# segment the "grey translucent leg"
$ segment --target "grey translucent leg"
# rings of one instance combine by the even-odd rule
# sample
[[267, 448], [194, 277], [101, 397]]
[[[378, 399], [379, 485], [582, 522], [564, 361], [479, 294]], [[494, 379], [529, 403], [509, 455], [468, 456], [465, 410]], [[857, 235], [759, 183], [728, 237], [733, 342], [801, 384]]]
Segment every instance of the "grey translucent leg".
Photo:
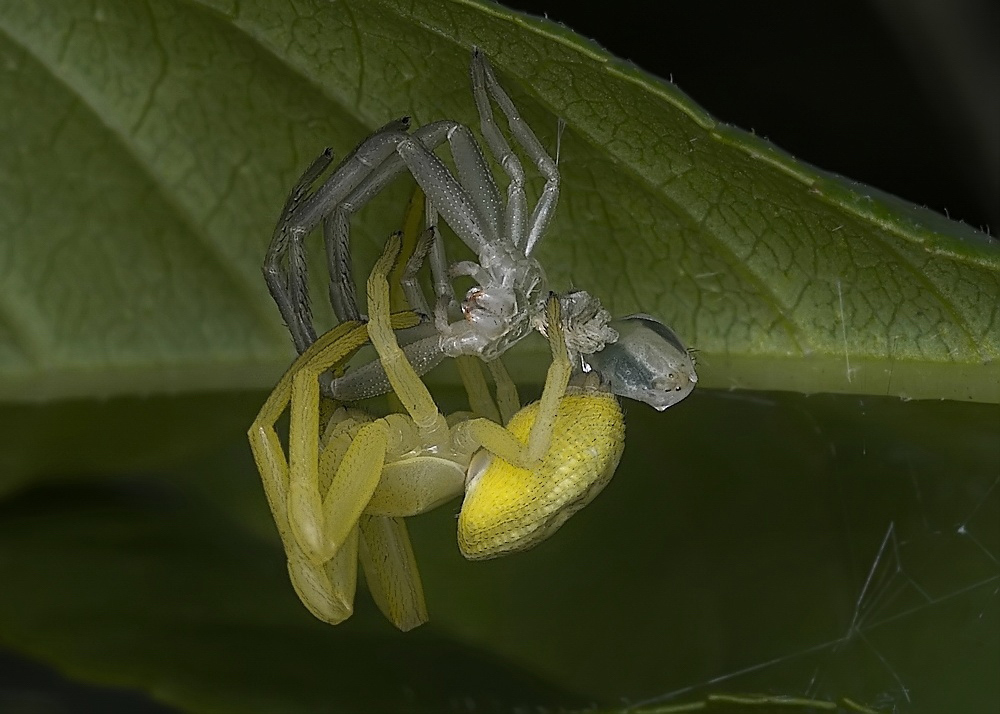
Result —
[[537, 137], [520, 115], [510, 98], [500, 85], [484, 55], [476, 47], [473, 51], [471, 67], [473, 91], [483, 124], [482, 131], [498, 161], [507, 169], [504, 159], [506, 152], [497, 150], [487, 134], [486, 123], [492, 123], [492, 114], [485, 99], [485, 92], [493, 99], [507, 118], [512, 135], [546, 179], [545, 186], [528, 223], [526, 242], [523, 247], [525, 255], [530, 255], [547, 226], [555, 210], [559, 192], [559, 174], [557, 165], [542, 146]]
[[363, 319], [357, 303], [357, 297], [350, 268], [351, 260], [349, 245], [345, 245], [346, 251], [334, 251], [335, 247], [339, 246], [341, 230], [334, 217], [327, 217], [323, 222], [323, 237], [326, 248], [329, 277], [328, 289], [330, 302], [335, 316], [340, 323]]
[[[324, 222], [324, 239], [328, 263], [330, 300], [337, 318], [340, 322], [360, 318], [352, 272], [353, 264], [350, 243], [350, 220], [353, 214], [379, 193], [407, 167], [400, 157], [393, 153], [376, 166], [339, 202], [328, 207], [328, 214]], [[412, 136], [421, 140], [431, 151], [447, 139], [448, 123], [438, 122], [417, 129]]]
[[514, 245], [522, 251], [526, 227], [527, 203], [524, 188], [524, 172], [520, 161], [497, 126], [486, 89], [486, 78], [485, 74], [488, 64], [478, 48], [474, 48], [470, 71], [472, 89], [480, 120], [480, 130], [492, 154], [509, 178], [505, 216], [506, 233]]
[[[287, 322], [301, 328], [297, 331], [315, 340], [308, 302], [307, 270], [303, 245], [304, 238], [341, 203], [361, 185], [371, 181], [372, 173], [378, 175], [383, 165], [400, 147], [410, 143], [415, 145], [414, 155], [427, 154], [440, 162], [420, 141], [419, 136], [427, 136], [440, 142], [447, 138], [448, 124], [423, 126], [413, 137], [405, 132], [409, 125], [409, 119], [405, 117], [386, 125], [369, 136], [335, 168], [317, 190], [310, 195], [305, 195], [308, 188], [329, 164], [328, 160], [315, 161], [298, 185], [294, 201], [290, 201], [280, 220], [265, 260], [265, 275], [284, 275], [285, 279], [270, 282], [275, 299]], [[331, 290], [331, 298], [340, 320], [357, 318], [356, 305], [339, 301]], [[388, 163], [389, 174], [382, 185], [407, 166], [401, 164], [397, 170], [393, 163]], [[300, 352], [310, 343], [293, 336]], [[336, 228], [326, 227], [323, 232], [330, 234]], [[354, 292], [344, 292], [339, 295], [350, 296]], [[288, 266], [282, 269], [283, 259]]]
[[[336, 203], [351, 191], [370, 170], [370, 166], [381, 161], [386, 153], [386, 137], [400, 135], [409, 127], [409, 119], [404, 117], [386, 125], [371, 135], [346, 157], [315, 192], [309, 196], [308, 190], [332, 162], [332, 153], [328, 148], [306, 169], [287, 199], [279, 219], [266, 254], [263, 270], [267, 285], [291, 334], [297, 350], [301, 353], [315, 340], [316, 334], [312, 322], [308, 296], [308, 272], [303, 241], [322, 219], [330, 202]], [[387, 147], [390, 153], [396, 146], [390, 143]]]
[[[393, 390], [381, 361], [376, 359], [370, 362], [354, 367], [344, 376], [330, 382], [327, 395], [336, 400], [346, 402], [353, 402], [385, 394]], [[412, 329], [424, 335], [415, 341], [400, 346], [406, 358], [418, 375], [423, 375], [439, 364], [445, 356], [440, 347], [440, 338], [436, 329], [429, 323]]]
[[425, 206], [425, 218], [428, 229], [433, 231], [429, 254], [432, 282], [435, 296], [434, 321], [438, 331], [443, 333], [449, 329], [449, 309], [458, 307], [451, 280], [445, 245], [437, 228], [437, 212], [429, 198]]
[[419, 270], [427, 256], [432, 244], [436, 239], [436, 228], [428, 227], [420, 235], [412, 255], [409, 257], [400, 280], [402, 291], [411, 309], [425, 316], [430, 314], [429, 308], [418, 278]]
[[[298, 353], [302, 353], [316, 338], [312, 324], [306, 291], [306, 261], [300, 242], [290, 241], [290, 220], [294, 211], [305, 197], [310, 186], [326, 169], [332, 162], [333, 156], [331, 149], [327, 148], [303, 173], [290, 193], [282, 210], [265, 257], [263, 272], [266, 284], [289, 330]], [[287, 255], [288, 269], [283, 271], [281, 264], [282, 257]]]
[[[377, 359], [353, 369], [346, 375], [324, 385], [324, 393], [337, 400], [350, 402], [380, 395], [392, 391], [392, 386], [389, 381], [381, 361]], [[428, 323], [399, 334], [400, 340], [410, 340], [401, 344], [401, 348], [418, 375], [423, 375], [442, 361], [444, 354], [440, 347], [440, 339], [437, 330]], [[408, 260], [401, 279], [402, 288], [412, 309], [427, 313], [427, 304], [417, 279], [417, 275], [430, 248], [435, 241], [436, 229], [432, 226], [421, 233], [413, 253]]]
[[[349, 234], [345, 220], [375, 195], [402, 170], [408, 169], [428, 197], [459, 237], [479, 255], [491, 256], [507, 252], [492, 228], [498, 219], [482, 219], [480, 213], [490, 211], [495, 204], [487, 188], [484, 199], [480, 188], [491, 185], [492, 178], [479, 149], [465, 128], [453, 122], [438, 122], [420, 128], [412, 136], [396, 129], [398, 121], [371, 135], [329, 177], [313, 195], [300, 200], [282, 221], [282, 237], [274, 251], [269, 251], [270, 268], [280, 272], [280, 258], [283, 253], [301, 252], [301, 241], [323, 219], [330, 215], [333, 225], [324, 231], [328, 241], [328, 257], [332, 279], [331, 300], [343, 320], [356, 317], [356, 298], [352, 309], [353, 282], [350, 278]], [[460, 174], [475, 187], [475, 199], [432, 151], [434, 142], [449, 141]], [[286, 292], [307, 295], [304, 270], [288, 273]], [[288, 300], [306, 322], [309, 306]]]

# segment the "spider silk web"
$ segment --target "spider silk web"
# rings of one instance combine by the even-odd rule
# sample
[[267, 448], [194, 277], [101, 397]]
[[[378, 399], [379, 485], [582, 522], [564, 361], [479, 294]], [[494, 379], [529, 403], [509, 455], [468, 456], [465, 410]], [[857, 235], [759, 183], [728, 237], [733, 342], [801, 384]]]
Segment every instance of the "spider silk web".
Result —
[[[685, 711], [696, 705], [714, 712], [720, 695], [762, 695], [762, 700], [747, 699], [730, 711], [758, 710], [765, 705], [795, 711], [963, 712], [1000, 711], [1000, 431], [1000, 412], [995, 407], [842, 397], [755, 396], [734, 394], [713, 396], [713, 401], [743, 403], [757, 419], [764, 419], [769, 407], [798, 410], [800, 424], [826, 446], [827, 478], [819, 477], [813, 496], [825, 499], [824, 510], [832, 514], [831, 547], [813, 567], [829, 567], [841, 585], [838, 593], [801, 595], [815, 604], [813, 622], [830, 624], [825, 634], [803, 634], [804, 627], [790, 611], [786, 622], [780, 613], [753, 631], [773, 634], [774, 652], [729, 665], [708, 677], [683, 684], [654, 695], [622, 703], [624, 712]], [[791, 572], [798, 566], [790, 560], [769, 572]], [[795, 588], [795, 575], [775, 584], [780, 588]], [[770, 516], [762, 509], [758, 521], [765, 529]]]

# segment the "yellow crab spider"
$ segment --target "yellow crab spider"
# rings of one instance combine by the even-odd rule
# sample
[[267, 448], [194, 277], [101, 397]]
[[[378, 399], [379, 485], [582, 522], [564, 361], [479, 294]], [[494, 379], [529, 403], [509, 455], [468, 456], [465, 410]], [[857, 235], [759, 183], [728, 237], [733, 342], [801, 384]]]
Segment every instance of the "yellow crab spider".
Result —
[[[540, 400], [516, 412], [506, 428], [488, 419], [459, 415], [448, 422], [399, 346], [394, 331], [413, 323], [412, 316], [390, 316], [387, 276], [400, 246], [399, 234], [392, 235], [368, 279], [369, 325], [343, 323], [304, 351], [275, 388], [249, 431], [250, 442], [286, 552], [292, 583], [309, 611], [333, 625], [351, 616], [359, 557], [373, 598], [386, 617], [404, 631], [428, 620], [421, 583], [402, 518], [424, 512], [466, 492], [458, 522], [460, 551], [469, 559], [485, 559], [532, 547], [547, 537], [599, 492], [612, 476], [624, 448], [624, 418], [615, 396], [598, 388], [567, 389], [572, 370], [562, 330], [558, 299], [550, 299], [547, 308], [552, 360]], [[360, 409], [338, 409], [320, 434], [320, 374], [340, 365], [366, 338], [372, 343], [405, 412], [376, 419]], [[287, 461], [273, 425], [288, 405], [290, 417]]]

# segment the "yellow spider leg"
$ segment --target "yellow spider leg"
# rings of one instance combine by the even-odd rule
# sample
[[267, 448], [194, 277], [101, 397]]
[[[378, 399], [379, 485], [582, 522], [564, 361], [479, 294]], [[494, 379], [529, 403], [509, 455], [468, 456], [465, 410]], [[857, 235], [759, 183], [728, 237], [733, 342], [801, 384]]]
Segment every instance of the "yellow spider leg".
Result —
[[502, 420], [502, 424], [506, 425], [517, 411], [521, 408], [520, 399], [516, 386], [501, 360], [499, 358], [486, 363], [492, 375], [496, 388], [496, 399]]
[[334, 556], [342, 546], [374, 492], [381, 476], [388, 438], [385, 423], [378, 421], [367, 424], [359, 430], [339, 465], [325, 496], [319, 493], [319, 372], [307, 364], [295, 375], [292, 381], [289, 438], [289, 459], [290, 479], [288, 495], [288, 517], [296, 540], [315, 566], [320, 566]]
[[[359, 430], [339, 465], [325, 496], [320, 494], [319, 405], [320, 399], [319, 376], [329, 368], [321, 359], [315, 358], [302, 364], [292, 380], [289, 437], [290, 486], [289, 491], [289, 519], [296, 539], [317, 567], [332, 558], [342, 545], [369, 501], [381, 477], [388, 440], [387, 424], [380, 420], [365, 425]], [[387, 315], [385, 321], [392, 332], [392, 318]]]
[[358, 524], [362, 535], [359, 553], [369, 590], [380, 611], [400, 630], [407, 631], [425, 623], [429, 619], [419, 574], [404, 519], [378, 516], [362, 516]]
[[[357, 568], [357, 527], [347, 534], [337, 556], [317, 568], [298, 542], [289, 519], [290, 468], [274, 425], [291, 401], [294, 377], [307, 365], [313, 365], [313, 373], [341, 365], [368, 339], [366, 326], [356, 322], [349, 322], [338, 326], [318, 338], [290, 367], [265, 402], [247, 433], [269, 504], [285, 549], [291, 581], [303, 602], [314, 615], [335, 625], [352, 614]], [[411, 327], [419, 321], [412, 312], [392, 316], [390, 322], [393, 329]], [[305, 480], [317, 478], [318, 460], [306, 467]]]
[[[410, 259], [419, 248], [421, 237], [421, 225], [424, 212], [425, 196], [419, 186], [414, 191], [404, 211], [403, 228], [401, 235], [401, 248], [389, 271], [390, 308], [394, 311], [411, 310], [416, 307], [410, 304], [401, 285]], [[391, 392], [386, 395], [389, 412], [404, 413], [405, 409], [395, 393]]]
[[547, 304], [548, 335], [552, 354], [552, 362], [548, 370], [535, 421], [532, 426], [527, 447], [527, 461], [536, 465], [548, 451], [561, 399], [565, 394], [572, 372], [572, 365], [569, 359], [561, 322], [560, 306], [557, 298], [552, 294]]
[[[287, 370], [265, 402], [248, 432], [248, 438], [273, 516], [286, 547], [292, 537], [287, 519], [288, 464], [285, 457], [285, 453], [274, 427], [290, 400], [292, 379], [302, 366], [311, 362], [322, 365], [327, 369], [341, 365], [368, 339], [367, 327], [357, 322], [346, 322], [321, 335]], [[414, 313], [402, 313], [391, 316], [391, 329], [403, 329], [418, 324], [419, 319]]]
[[490, 393], [489, 388], [480, 366], [481, 360], [471, 356], [459, 356], [454, 359], [461, 379], [468, 395], [470, 408], [476, 415], [497, 423], [501, 423], [501, 417], [496, 405]]
[[[408, 303], [400, 287], [410, 258], [418, 250], [426, 250], [427, 246], [421, 247], [421, 240], [425, 238], [421, 231], [421, 225], [424, 215], [425, 195], [418, 186], [411, 196], [404, 213], [403, 228], [401, 232], [401, 247], [388, 273], [389, 293], [389, 303], [393, 310], [414, 309]], [[470, 356], [456, 357], [456, 364], [470, 401], [470, 408], [479, 416], [501, 423], [501, 415], [490, 393], [481, 371], [480, 360]], [[513, 415], [519, 407], [515, 389], [514, 407], [505, 418]], [[507, 378], [507, 384], [514, 386], [509, 377], [497, 359], [498, 367]], [[392, 392], [389, 396], [391, 406], [395, 407], [398, 400]], [[509, 391], [504, 396], [509, 398]]]
[[295, 542], [287, 516], [287, 500], [289, 471], [284, 449], [274, 428], [275, 424], [290, 401], [292, 378], [304, 363], [321, 354], [330, 359], [332, 364], [342, 362], [367, 340], [367, 329], [358, 322], [348, 322], [340, 325], [319, 337], [315, 343], [293, 363], [280, 380], [265, 402], [247, 433], [253, 454], [275, 522], [287, 551]]
[[395, 233], [389, 237], [383, 253], [377, 261], [369, 277], [367, 285], [370, 321], [369, 326], [370, 339], [377, 352], [396, 395], [426, 440], [433, 442], [448, 439], [448, 429], [444, 418], [439, 412], [433, 398], [399, 346], [389, 319], [389, 289], [387, 274], [400, 248], [401, 234]]
[[286, 549], [290, 579], [301, 601], [315, 617], [331, 624], [338, 624], [353, 615], [353, 604], [356, 588], [359, 545], [359, 529], [356, 524], [351, 530], [337, 554], [321, 567], [316, 567], [304, 552], [296, 546], [290, 551]]
[[552, 296], [547, 305], [548, 329], [553, 360], [548, 370], [541, 398], [535, 407], [537, 411], [526, 442], [522, 442], [506, 429], [485, 419], [474, 419], [456, 426], [456, 440], [478, 445], [507, 462], [521, 469], [532, 469], [538, 466], [551, 444], [553, 431], [561, 399], [564, 395], [572, 372], [560, 321], [560, 310], [558, 300]]

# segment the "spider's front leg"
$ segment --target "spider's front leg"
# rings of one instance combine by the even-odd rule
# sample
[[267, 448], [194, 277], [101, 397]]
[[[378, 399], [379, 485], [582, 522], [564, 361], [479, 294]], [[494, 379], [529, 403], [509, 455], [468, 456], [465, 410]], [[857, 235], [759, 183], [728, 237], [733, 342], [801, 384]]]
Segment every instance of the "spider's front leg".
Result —
[[458, 528], [459, 545], [464, 557], [471, 559], [491, 558], [533, 547], [554, 533], [567, 519], [593, 499], [612, 477], [624, 448], [624, 416], [613, 394], [598, 388], [566, 389], [572, 370], [565, 343], [558, 299], [552, 296], [546, 308], [553, 359], [540, 400], [518, 411], [503, 430], [484, 420], [473, 420], [457, 427], [457, 438], [469, 438], [483, 446], [470, 465]]

